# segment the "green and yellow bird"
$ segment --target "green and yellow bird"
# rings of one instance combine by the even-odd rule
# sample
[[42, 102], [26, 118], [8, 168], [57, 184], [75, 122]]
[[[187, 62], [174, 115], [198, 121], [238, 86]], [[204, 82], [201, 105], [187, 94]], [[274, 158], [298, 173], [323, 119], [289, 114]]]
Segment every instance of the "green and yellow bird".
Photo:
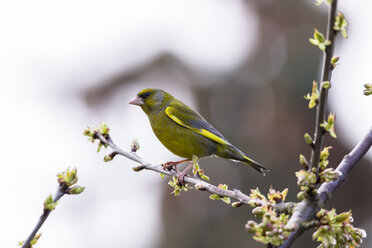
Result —
[[[269, 170], [246, 156], [243, 152], [228, 142], [225, 137], [210, 124], [198, 113], [182, 102], [173, 97], [172, 95], [160, 89], [154, 89], [150, 88], [141, 90], [129, 103], [140, 106], [147, 115], [151, 124], [153, 130], [156, 136], [166, 148], [176, 155], [185, 158], [185, 160], [174, 162], [167, 162], [165, 168], [168, 165], [175, 166], [179, 163], [191, 160], [195, 156], [199, 158], [215, 155], [219, 157], [242, 162], [250, 166], [263, 175]], [[181, 174], [181, 180], [186, 175], [191, 166], [191, 163]]]

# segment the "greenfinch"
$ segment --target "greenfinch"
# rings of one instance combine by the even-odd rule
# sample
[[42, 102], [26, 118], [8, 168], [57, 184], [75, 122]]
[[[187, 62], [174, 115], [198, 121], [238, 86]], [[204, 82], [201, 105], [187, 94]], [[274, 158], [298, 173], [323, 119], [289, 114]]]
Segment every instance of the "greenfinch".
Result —
[[[269, 170], [246, 156], [243, 152], [228, 142], [225, 137], [210, 124], [198, 113], [182, 102], [173, 97], [172, 95], [160, 89], [154, 89], [151, 88], [142, 90], [128, 103], [140, 106], [148, 117], [153, 131], [162, 144], [170, 151], [176, 155], [186, 159], [185, 160], [166, 163], [174, 166], [181, 162], [189, 161], [195, 157], [200, 158], [215, 155], [219, 157], [236, 161], [240, 161], [256, 170], [263, 175]], [[190, 168], [190, 165], [183, 173], [183, 177]]]

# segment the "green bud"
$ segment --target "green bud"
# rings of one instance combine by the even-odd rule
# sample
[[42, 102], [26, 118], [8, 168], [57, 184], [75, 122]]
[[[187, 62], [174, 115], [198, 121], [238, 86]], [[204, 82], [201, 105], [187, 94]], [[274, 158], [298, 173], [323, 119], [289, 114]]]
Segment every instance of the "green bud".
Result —
[[140, 145], [139, 144], [138, 139], [134, 138], [131, 144], [131, 152], [135, 152], [140, 149]]
[[372, 94], [372, 84], [364, 84], [365, 90], [363, 91], [364, 95], [366, 95], [367, 96]]
[[291, 225], [287, 225], [284, 227], [284, 231], [291, 232], [292, 232], [298, 228], [298, 225], [297, 224], [293, 224]]
[[200, 184], [196, 184], [195, 187], [195, 189], [201, 191], [205, 191], [207, 189], [204, 185]]
[[103, 160], [105, 161], [103, 162], [108, 162], [113, 160], [112, 156], [111, 155], [110, 153], [109, 155], [105, 155]]
[[310, 94], [308, 94], [305, 96], [303, 97], [307, 100], [309, 100], [309, 107], [310, 109], [315, 107], [319, 98], [320, 95], [318, 89], [318, 83], [315, 81], [313, 81], [313, 84], [311, 96]]
[[38, 234], [36, 234], [30, 243], [31, 245], [31, 246], [36, 244], [39, 239], [40, 238], [42, 234], [40, 233]]
[[218, 186], [219, 188], [227, 190], [228, 189], [228, 185], [224, 184], [219, 184]]
[[44, 210], [54, 210], [58, 203], [59, 202], [55, 202], [54, 204], [53, 199], [51, 193], [46, 199], [44, 202]]
[[250, 196], [253, 200], [254, 199], [266, 200], [266, 197], [260, 193], [259, 189], [257, 188], [255, 189], [251, 189], [251, 193]]
[[304, 155], [300, 154], [299, 157], [301, 166], [302, 165], [307, 171], [308, 167], [308, 163]]
[[324, 147], [322, 151], [321, 150], [320, 158], [321, 160], [328, 159], [329, 155], [329, 149], [333, 148], [330, 146], [328, 147]]
[[183, 191], [188, 191], [189, 188], [187, 184], [184, 185], [179, 182], [177, 178], [178, 177], [172, 176], [172, 178], [173, 179], [169, 180], [168, 185], [169, 185], [174, 188], [173, 192], [171, 193], [174, 194], [176, 196], [180, 195], [180, 193], [183, 189]]
[[345, 212], [337, 215], [332, 221], [335, 223], [341, 224], [342, 223], [346, 222], [351, 216], [351, 211], [347, 212]]
[[234, 202], [232, 203], [232, 207], [240, 207], [243, 203], [239, 201]]
[[106, 135], [110, 133], [109, 132], [110, 130], [105, 122], [101, 122], [103, 123], [100, 123], [99, 127], [99, 131], [102, 135]]
[[60, 184], [64, 183], [65, 185], [69, 187], [75, 184], [78, 180], [77, 169], [75, 168], [72, 169], [68, 168], [67, 170], [57, 175], [58, 181]]
[[336, 56], [334, 57], [332, 57], [331, 62], [332, 68], [333, 70], [336, 66], [337, 64], [338, 66], [338, 62], [340, 57]]
[[[132, 168], [133, 171], [138, 172], [144, 169], [146, 167], [142, 165], [139, 166], [136, 166]], [[160, 175], [163, 180], [164, 176]], [[161, 174], [165, 175], [162, 173], [161, 173]]]
[[305, 133], [304, 137], [305, 141], [308, 145], [313, 145], [313, 140], [312, 139], [308, 133]]
[[266, 212], [262, 207], [257, 207], [252, 210], [252, 214], [256, 216], [258, 218], [262, 218]]
[[250, 206], [254, 208], [254, 207], [258, 207], [263, 205], [261, 203], [256, 201], [257, 200], [250, 200], [248, 203]]
[[85, 188], [86, 187], [78, 186], [74, 186], [70, 188], [68, 188], [66, 193], [69, 194], [79, 194], [83, 192]]
[[88, 136], [89, 138], [93, 138], [94, 134], [93, 130], [91, 128], [87, 127], [88, 128], [84, 130], [83, 133], [84, 136]]
[[331, 83], [329, 81], [326, 81], [322, 82], [322, 88], [325, 89], [329, 89], [331, 87]]
[[306, 194], [306, 193], [302, 191], [301, 191], [297, 194], [297, 198], [301, 201], [305, 199], [306, 197], [305, 198]]
[[324, 215], [328, 214], [328, 211], [324, 209], [321, 209], [317, 212], [316, 217], [317, 219], [321, 219]]
[[254, 233], [256, 228], [257, 228], [257, 223], [251, 220], [249, 221], [248, 221], [246, 225], [245, 226], [245, 227], [249, 232]]

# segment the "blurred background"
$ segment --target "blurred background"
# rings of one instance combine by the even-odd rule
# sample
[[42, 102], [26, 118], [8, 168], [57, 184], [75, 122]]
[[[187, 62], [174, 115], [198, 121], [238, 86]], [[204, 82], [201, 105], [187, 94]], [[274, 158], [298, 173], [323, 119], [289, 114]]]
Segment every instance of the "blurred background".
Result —
[[[207, 193], [191, 190], [176, 198], [170, 194], [171, 188], [156, 173], [145, 171], [138, 173], [131, 171], [135, 163], [120, 156], [110, 163], [102, 162], [106, 151], [96, 152], [96, 145], [89, 144], [82, 134], [83, 129], [105, 121], [111, 127], [113, 140], [122, 147], [128, 149], [133, 138], [138, 137], [141, 147], [137, 154], [154, 163], [178, 159], [163, 147], [153, 134], [146, 116], [140, 108], [127, 103], [143, 87], [160, 87], [200, 111], [230, 142], [271, 170], [266, 177], [259, 176], [253, 170], [222, 159], [203, 159], [200, 164], [214, 184], [225, 183], [246, 193], [257, 187], [266, 194], [271, 184], [277, 191], [289, 187], [289, 200], [295, 200], [298, 189], [294, 172], [301, 169], [298, 160], [300, 152], [309, 158], [310, 150], [303, 140], [304, 132], [313, 133], [315, 110], [309, 110], [303, 96], [311, 90], [313, 80], [319, 80], [321, 59], [321, 52], [307, 41], [315, 27], [325, 33], [327, 6], [315, 7], [315, 0], [206, 0], [68, 1], [58, 2], [36, 0], [32, 1], [1, 1], [0, 6], [0, 46], [1, 170], [0, 241], [3, 247], [15, 247], [17, 242], [25, 239], [34, 227], [41, 213], [44, 199], [57, 188], [56, 174], [70, 167], [76, 167], [80, 175], [79, 184], [87, 187], [82, 195], [63, 197], [41, 230], [43, 234], [36, 247], [68, 247], [72, 248], [101, 247], [167, 248], [174, 247], [261, 247], [244, 228], [246, 221], [253, 218], [250, 207], [232, 208], [222, 202], [209, 200]], [[349, 39], [337, 38], [335, 55], [341, 56], [340, 65], [334, 70], [329, 98], [329, 111], [335, 112], [337, 139], [325, 138], [325, 145], [332, 145], [331, 166], [336, 166], [368, 130], [372, 122], [372, 97], [363, 96], [363, 84], [372, 82], [371, 59], [372, 32], [366, 19], [372, 6], [371, 1], [339, 1], [339, 9], [343, 11], [349, 23]], [[356, 226], [366, 229], [368, 235], [361, 247], [372, 247], [371, 150], [327, 204], [340, 212], [352, 209]], [[295, 247], [315, 247], [309, 231], [296, 242]]]

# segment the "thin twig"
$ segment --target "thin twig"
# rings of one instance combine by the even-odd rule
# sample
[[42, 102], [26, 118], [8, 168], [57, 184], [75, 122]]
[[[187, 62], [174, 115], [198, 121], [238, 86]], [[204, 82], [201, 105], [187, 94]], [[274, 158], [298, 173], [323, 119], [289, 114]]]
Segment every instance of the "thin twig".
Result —
[[332, 73], [331, 59], [332, 59], [334, 49], [335, 39], [337, 32], [333, 28], [335, 21], [336, 12], [337, 8], [337, 0], [333, 0], [331, 5], [329, 9], [327, 29], [327, 34], [326, 39], [332, 42], [326, 48], [324, 54], [322, 80], [319, 85], [320, 96], [318, 100], [318, 104], [316, 110], [316, 115], [315, 130], [313, 147], [310, 162], [309, 169], [310, 171], [313, 167], [317, 168], [317, 175], [318, 173], [318, 164], [323, 143], [324, 129], [319, 125], [325, 121], [325, 112], [327, 103], [328, 89], [323, 87], [323, 82], [330, 81]]
[[341, 184], [341, 183], [345, 181], [347, 176], [356, 163], [365, 155], [372, 145], [372, 126], [367, 134], [356, 146], [348, 155], [347, 154], [335, 170], [341, 173], [341, 174], [336, 180], [331, 182], [322, 184], [318, 191], [320, 203], [324, 205], [326, 201], [330, 198], [332, 194]]
[[[327, 46], [324, 53], [322, 77], [321, 78], [322, 80], [319, 84], [319, 90], [320, 94], [316, 110], [315, 132], [313, 141], [311, 157], [309, 167], [309, 171], [316, 167], [317, 175], [319, 175], [319, 163], [321, 150], [323, 145], [324, 129], [319, 125], [324, 122], [327, 103], [328, 89], [329, 88], [323, 87], [323, 83], [331, 80], [332, 71], [331, 60], [333, 55], [335, 39], [337, 32], [333, 29], [337, 8], [337, 0], [333, 0], [329, 8], [326, 40], [331, 41], [331, 44]], [[304, 230], [301, 226], [301, 223], [308, 222], [313, 218], [314, 214], [318, 208], [316, 199], [310, 200], [305, 200], [299, 203], [296, 208], [287, 225], [290, 226], [297, 226], [298, 228], [290, 234], [288, 238], [279, 248], [290, 247], [295, 240], [302, 234]]]
[[[309, 201], [307, 200], [303, 201], [296, 206], [293, 211], [293, 214], [288, 223], [288, 226], [293, 225], [300, 226], [302, 223], [307, 222], [314, 218], [315, 215], [319, 208], [325, 204], [335, 190], [339, 187], [341, 183], [345, 181], [347, 176], [360, 159], [365, 155], [372, 145], [372, 126], [368, 133], [364, 137], [354, 148], [348, 155], [347, 154], [337, 167], [336, 171], [341, 172], [341, 176], [340, 176], [334, 181], [327, 183], [322, 184], [318, 191], [318, 195], [319, 197], [317, 201]], [[304, 229], [300, 227], [290, 234], [288, 238], [279, 248], [286, 248], [290, 247], [295, 240], [303, 233]]]
[[[33, 230], [26, 240], [23, 244], [21, 248], [29, 248], [31, 242], [45, 221], [48, 217], [52, 210], [51, 210], [44, 208], [43, 213], [40, 217], [38, 222]], [[66, 184], [62, 183], [60, 183], [58, 188], [53, 198], [53, 203], [57, 202], [62, 196], [66, 194], [68, 188]]]
[[[129, 152], [125, 151], [118, 146], [114, 143], [109, 135], [105, 135], [105, 138], [98, 130], [95, 134], [95, 138], [97, 138], [104, 144], [108, 145], [112, 149], [114, 154], [119, 154], [132, 160], [140, 164], [140, 166], [135, 168], [136, 171], [144, 169], [150, 170], [170, 176], [179, 177], [180, 172], [174, 170], [168, 171], [163, 169], [162, 165], [158, 164], [152, 164], [144, 160], [140, 157], [134, 152]], [[224, 197], [228, 197], [236, 200], [243, 204], [247, 204], [248, 205], [251, 200], [258, 204], [267, 204], [266, 202], [256, 199], [251, 198], [237, 189], [229, 190], [223, 189], [195, 177], [185, 176], [183, 182], [188, 183], [195, 185], [195, 188], [202, 191], [206, 191]], [[295, 203], [287, 202], [274, 205], [272, 206], [279, 212], [291, 212]]]

